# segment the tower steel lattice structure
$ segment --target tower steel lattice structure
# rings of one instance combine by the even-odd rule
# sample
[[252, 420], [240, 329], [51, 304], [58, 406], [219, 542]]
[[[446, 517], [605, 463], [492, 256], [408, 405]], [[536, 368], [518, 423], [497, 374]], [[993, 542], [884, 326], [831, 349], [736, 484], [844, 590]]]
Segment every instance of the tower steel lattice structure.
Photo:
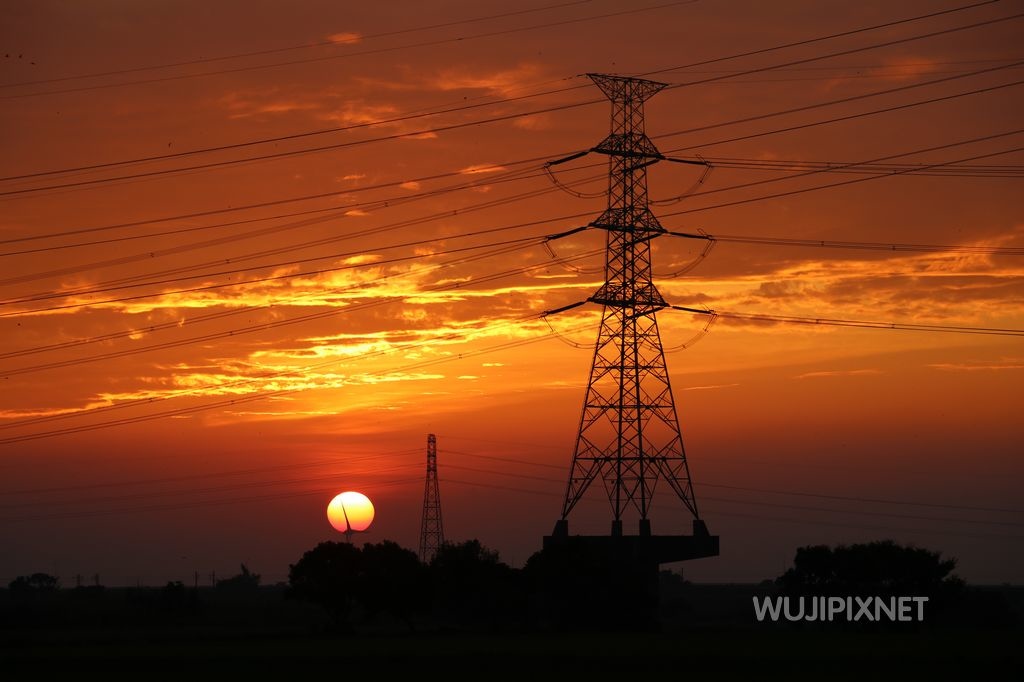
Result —
[[652, 280], [651, 241], [666, 232], [648, 206], [647, 168], [664, 157], [645, 133], [643, 104], [667, 84], [636, 78], [587, 74], [612, 103], [610, 134], [591, 151], [609, 156], [607, 209], [589, 225], [606, 231], [605, 282], [586, 300], [604, 306], [577, 436], [566, 493], [556, 534], [567, 532], [567, 517], [595, 480], [602, 480], [612, 508], [612, 536], [622, 536], [623, 515], [636, 511], [642, 535], [650, 535], [649, 512], [658, 482], [668, 485], [701, 527], [700, 519], [689, 472], [656, 316], [667, 304]]
[[419, 551], [420, 560], [426, 563], [430, 562], [444, 541], [444, 537], [437, 468], [436, 436], [430, 433], [427, 437], [427, 463]]

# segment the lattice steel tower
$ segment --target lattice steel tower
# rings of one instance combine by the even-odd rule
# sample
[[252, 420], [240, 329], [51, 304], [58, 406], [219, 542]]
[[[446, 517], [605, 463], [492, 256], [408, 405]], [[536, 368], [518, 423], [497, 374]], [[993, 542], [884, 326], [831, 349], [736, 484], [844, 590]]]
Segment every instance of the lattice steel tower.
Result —
[[587, 300], [604, 306], [560, 520], [554, 535], [566, 535], [568, 515], [597, 477], [603, 481], [613, 512], [611, 536], [621, 536], [623, 515], [632, 508], [638, 514], [640, 536], [650, 535], [649, 511], [657, 483], [662, 480], [671, 488], [697, 521], [693, 526], [702, 528], [692, 487], [655, 313], [667, 305], [653, 282], [650, 242], [665, 231], [648, 206], [647, 167], [665, 158], [645, 134], [643, 103], [667, 85], [637, 78], [587, 74], [612, 103], [611, 133], [591, 151], [609, 156], [608, 209], [590, 225], [607, 231], [605, 283]]
[[444, 541], [442, 517], [437, 471], [436, 437], [430, 433], [427, 437], [427, 462], [419, 554], [421, 561], [426, 563], [430, 562]]

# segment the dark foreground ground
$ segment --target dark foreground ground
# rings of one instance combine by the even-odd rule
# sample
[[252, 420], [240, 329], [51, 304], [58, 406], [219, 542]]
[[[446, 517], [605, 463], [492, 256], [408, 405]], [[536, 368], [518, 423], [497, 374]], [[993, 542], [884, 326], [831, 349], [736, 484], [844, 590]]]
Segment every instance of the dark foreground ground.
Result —
[[625, 623], [581, 623], [567, 631], [536, 620], [509, 623], [477, 618], [470, 624], [459, 615], [420, 617], [410, 624], [386, 617], [354, 619], [348, 627], [339, 627], [318, 607], [286, 600], [280, 587], [230, 594], [209, 589], [170, 593], [159, 589], [61, 591], [43, 603], [18, 603], [0, 592], [0, 680], [36, 680], [62, 677], [162, 680], [225, 679], [307, 679], [320, 671], [338, 679], [400, 679], [396, 675], [435, 679], [603, 679], [634, 680], [653, 673], [679, 680], [699, 673], [711, 679], [1010, 679], [1024, 662], [1024, 632], [1020, 617], [1024, 588], [984, 588], [980, 604], [966, 620], [873, 630], [839, 625], [770, 625], [755, 621], [750, 598], [765, 591], [756, 585], [687, 585], [664, 593], [657, 623], [644, 632], [622, 631]]

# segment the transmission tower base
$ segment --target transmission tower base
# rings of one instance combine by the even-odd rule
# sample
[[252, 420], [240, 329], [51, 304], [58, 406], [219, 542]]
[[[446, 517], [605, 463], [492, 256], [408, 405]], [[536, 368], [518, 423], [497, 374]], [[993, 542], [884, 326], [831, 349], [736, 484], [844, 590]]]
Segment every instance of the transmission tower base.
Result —
[[620, 523], [613, 527], [613, 534], [606, 536], [569, 535], [567, 521], [558, 521], [552, 534], [543, 538], [543, 551], [533, 556], [527, 566], [528, 576], [534, 584], [542, 605], [543, 616], [551, 627], [559, 629], [613, 631], [656, 631], [659, 627], [659, 573], [661, 564], [719, 555], [719, 538], [709, 534], [703, 522], [694, 521], [694, 535], [651, 535], [649, 523], [641, 524], [640, 535], [622, 535]]
[[640, 535], [622, 535], [621, 522], [613, 522], [612, 533], [608, 536], [568, 535], [568, 520], [558, 520], [552, 535], [543, 537], [543, 549], [560, 550], [604, 558], [611, 560], [617, 557], [655, 566], [666, 563], [719, 556], [719, 537], [710, 535], [704, 522], [700, 520], [693, 520], [693, 535], [651, 535], [649, 520], [640, 521]]

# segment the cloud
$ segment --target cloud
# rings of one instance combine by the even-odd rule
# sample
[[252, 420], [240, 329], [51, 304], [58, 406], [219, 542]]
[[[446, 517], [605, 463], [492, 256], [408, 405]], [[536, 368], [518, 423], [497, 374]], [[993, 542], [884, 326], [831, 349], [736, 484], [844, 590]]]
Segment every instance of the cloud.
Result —
[[427, 79], [427, 86], [444, 91], [463, 90], [483, 90], [493, 94], [508, 96], [521, 89], [527, 84], [543, 79], [543, 70], [538, 64], [523, 64], [514, 68], [487, 73], [473, 70], [465, 67], [446, 69]]
[[341, 32], [332, 34], [327, 37], [328, 41], [339, 44], [356, 44], [361, 42], [362, 38], [361, 34], [357, 32]]
[[536, 114], [534, 115], [518, 118], [512, 121], [513, 126], [520, 129], [533, 131], [542, 130], [549, 130], [552, 126], [552, 117], [548, 114]]
[[314, 100], [300, 96], [282, 93], [277, 87], [265, 90], [244, 92], [236, 91], [227, 93], [220, 98], [220, 105], [228, 110], [228, 117], [232, 119], [240, 119], [263, 115], [276, 115], [317, 110], [320, 106]]
[[1024, 369], [1024, 360], [1018, 359], [1005, 359], [1000, 361], [967, 362], [959, 363], [937, 363], [929, 364], [928, 367], [944, 371], [998, 371]]
[[685, 391], [704, 390], [710, 390], [724, 388], [734, 387], [740, 385], [737, 383], [731, 383], [729, 384], [710, 385], [700, 386], [695, 386], [682, 388], [681, 390]]
[[929, 74], [939, 70], [942, 66], [939, 61], [924, 57], [907, 56], [903, 57], [895, 57], [884, 60], [884, 64], [880, 67], [869, 70], [872, 74], [880, 78], [896, 81], [908, 81], [920, 76]]
[[428, 140], [437, 139], [438, 135], [434, 132], [423, 132], [421, 133], [410, 134], [406, 136], [407, 139], [422, 140]]
[[876, 375], [883, 373], [878, 369], [858, 369], [854, 370], [846, 370], [818, 371], [801, 374], [794, 378], [800, 379], [824, 377], [847, 376]]
[[376, 262], [380, 260], [381, 256], [377, 254], [362, 254], [353, 256], [343, 259], [340, 263], [344, 265], [361, 265]]
[[770, 280], [772, 281], [763, 282], [759, 285], [754, 295], [768, 299], [790, 297], [800, 292], [804, 286], [802, 282], [791, 280]]
[[107, 407], [113, 403], [104, 399], [99, 401], [91, 401], [82, 407], [40, 408], [34, 409], [30, 408], [26, 409], [0, 409], [0, 420], [7, 419], [15, 420], [54, 416], [82, 412], [103, 407]]
[[[690, 275], [681, 278], [657, 280], [657, 285], [665, 296], [681, 305], [692, 304], [694, 287], [699, 285], [703, 303], [713, 309], [729, 312], [906, 323], [1014, 327], [1024, 323], [1020, 311], [1024, 306], [1024, 267], [1007, 259], [982, 253], [937, 252], [918, 254], [902, 254], [866, 259], [811, 260], [783, 262], [756, 275], [742, 274], [715, 279]], [[718, 329], [734, 330], [747, 326], [793, 328], [776, 323], [722, 318]], [[995, 240], [987, 239], [964, 244], [970, 246], [984, 246]], [[824, 333], [826, 327], [814, 327]]]
[[459, 169], [459, 174], [470, 175], [492, 173], [508, 170], [504, 166], [492, 164], [476, 164]]
[[398, 110], [394, 105], [369, 103], [360, 99], [349, 99], [337, 104], [328, 104], [319, 116], [322, 120], [326, 120], [341, 126], [368, 124], [393, 117]]

